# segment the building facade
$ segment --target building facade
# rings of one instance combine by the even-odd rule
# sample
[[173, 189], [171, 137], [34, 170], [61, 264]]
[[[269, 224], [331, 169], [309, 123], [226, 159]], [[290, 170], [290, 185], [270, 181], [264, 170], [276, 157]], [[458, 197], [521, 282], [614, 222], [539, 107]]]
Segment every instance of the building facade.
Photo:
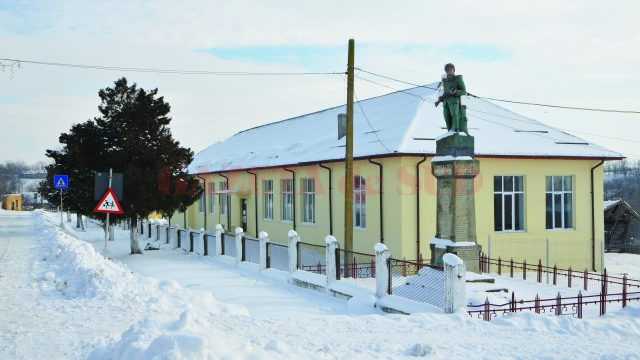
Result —
[[[554, 264], [579, 268], [600, 269], [600, 249], [604, 240], [603, 201], [603, 161], [622, 158], [618, 154], [498, 107], [485, 101], [469, 98], [467, 102], [471, 133], [476, 139], [476, 157], [480, 163], [480, 172], [474, 182], [478, 242], [491, 257]], [[344, 246], [344, 140], [337, 137], [337, 115], [345, 110], [343, 106], [246, 130], [197, 154], [189, 171], [202, 178], [206, 188], [204, 196], [184, 213], [175, 214], [170, 221], [182, 227], [201, 228], [211, 231], [219, 223], [231, 234], [235, 227], [242, 227], [247, 235], [256, 237], [260, 231], [266, 231], [274, 242], [286, 243], [288, 230], [295, 229], [304, 242], [322, 244], [326, 235], [332, 234]], [[432, 103], [409, 97], [403, 92], [361, 101], [363, 112], [354, 118], [354, 210], [353, 251], [372, 253], [375, 242], [384, 242], [395, 258], [430, 259], [429, 244], [436, 231], [436, 180], [431, 171], [431, 161], [435, 155], [435, 138], [443, 133], [441, 116]], [[411, 89], [413, 94], [423, 98], [434, 96], [429, 88]], [[490, 115], [502, 120], [482, 123]], [[474, 110], [485, 114], [476, 118]]]

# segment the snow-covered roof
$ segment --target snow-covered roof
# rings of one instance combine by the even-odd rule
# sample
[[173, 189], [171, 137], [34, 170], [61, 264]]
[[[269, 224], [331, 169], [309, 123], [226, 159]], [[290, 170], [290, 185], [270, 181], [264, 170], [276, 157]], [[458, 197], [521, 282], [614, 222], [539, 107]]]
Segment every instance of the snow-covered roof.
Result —
[[[197, 154], [189, 168], [189, 173], [203, 173], [241, 169], [271, 167], [343, 159], [345, 151], [345, 138], [337, 139], [337, 115], [347, 111], [345, 105], [263, 125], [242, 131], [223, 141], [213, 144]], [[435, 83], [360, 101], [354, 105], [354, 157], [364, 157], [393, 154], [409, 154], [434, 155], [436, 150], [435, 138], [446, 132], [441, 106], [436, 109], [434, 102], [437, 96]], [[475, 137], [475, 152], [477, 156], [541, 157], [572, 157], [620, 159], [622, 155], [529, 118], [519, 115], [483, 99], [465, 96], [461, 100], [467, 107], [469, 133]]]
[[618, 199], [614, 200], [604, 200], [603, 203], [603, 210], [606, 210], [614, 206], [622, 201], [621, 199]]

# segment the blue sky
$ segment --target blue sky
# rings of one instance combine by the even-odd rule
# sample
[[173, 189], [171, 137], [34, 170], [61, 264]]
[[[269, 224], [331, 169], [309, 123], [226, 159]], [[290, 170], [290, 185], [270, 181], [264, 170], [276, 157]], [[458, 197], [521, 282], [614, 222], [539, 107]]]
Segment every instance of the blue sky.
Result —
[[[533, 2], [521, 0], [499, 1], [490, 3], [464, 0], [450, 2], [410, 0], [404, 2], [356, 1], [291, 2], [282, 0], [186, 1], [14, 1], [0, 0], [0, 57], [70, 63], [139, 67], [224, 71], [344, 71], [348, 38], [356, 38], [356, 66], [414, 83], [431, 83], [439, 80], [444, 64], [452, 61], [473, 93], [486, 96], [545, 103], [608, 108], [637, 109], [639, 72], [635, 71], [640, 60], [637, 20], [640, 3], [620, 0], [615, 7], [603, 3], [574, 0]], [[247, 128], [338, 105], [345, 102], [345, 81], [340, 75], [305, 77], [220, 77], [130, 73], [46, 67], [24, 64], [12, 76], [0, 71], [0, 121], [19, 134], [28, 134], [31, 142], [17, 141], [13, 133], [0, 132], [0, 161], [18, 158], [29, 162], [43, 159], [44, 150], [57, 146], [58, 135], [74, 124], [97, 115], [97, 91], [123, 76], [145, 88], [157, 88], [172, 106], [172, 131], [179, 141], [196, 151]], [[630, 155], [639, 155], [638, 142], [620, 141], [610, 138], [622, 138], [640, 141], [640, 122], [637, 116], [569, 111], [501, 104], [518, 113], [570, 131], [590, 141]], [[361, 100], [393, 90], [356, 79], [356, 93]], [[407, 85], [377, 78], [387, 86], [401, 88]], [[455, 11], [455, 24], [451, 24], [451, 10]]]

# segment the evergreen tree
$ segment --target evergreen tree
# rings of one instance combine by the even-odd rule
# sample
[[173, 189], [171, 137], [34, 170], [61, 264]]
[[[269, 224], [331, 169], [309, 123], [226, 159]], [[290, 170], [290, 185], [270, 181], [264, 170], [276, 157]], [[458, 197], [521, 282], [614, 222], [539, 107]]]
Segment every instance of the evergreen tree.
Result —
[[107, 171], [110, 167], [115, 172], [123, 172], [123, 199], [119, 199], [124, 213], [113, 220], [130, 219], [132, 224], [130, 236], [132, 254], [142, 253], [137, 241], [136, 220], [148, 217], [153, 211], [169, 217], [176, 211], [183, 211], [198, 199], [203, 190], [198, 181], [182, 170], [193, 160], [193, 153], [190, 149], [181, 147], [178, 141], [174, 140], [168, 127], [171, 120], [169, 116], [170, 107], [158, 93], [157, 89], [146, 91], [135, 84], [129, 85], [125, 77], [115, 82], [113, 87], [99, 90], [101, 102], [98, 108], [101, 116], [73, 127], [69, 133], [60, 135], [60, 142], [64, 145], [62, 150], [56, 151], [48, 150], [46, 155], [56, 162], [47, 168], [49, 185], [42, 184], [41, 191], [53, 204], [57, 204], [56, 192], [51, 190], [53, 172], [67, 172], [70, 176], [71, 189], [65, 202], [73, 203], [73, 210], [85, 215], [91, 215], [96, 202], [93, 198], [94, 183], [93, 178], [95, 171]]

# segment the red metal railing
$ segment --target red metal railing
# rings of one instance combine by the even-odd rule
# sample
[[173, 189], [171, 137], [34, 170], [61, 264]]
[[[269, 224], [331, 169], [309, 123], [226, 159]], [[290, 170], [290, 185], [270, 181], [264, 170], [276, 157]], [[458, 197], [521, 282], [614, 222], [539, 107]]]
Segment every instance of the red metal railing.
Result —
[[[493, 266], [497, 267], [496, 274], [501, 275], [506, 267], [510, 277], [514, 278], [514, 272], [521, 272], [523, 281], [527, 279], [527, 273], [536, 272], [536, 281], [542, 284], [542, 275], [547, 274], [551, 277], [550, 282], [556, 286], [561, 278], [565, 278], [568, 288], [574, 286], [574, 280], [581, 280], [581, 286], [587, 292], [590, 280], [601, 283], [605, 280], [608, 285], [623, 285], [623, 277], [607, 275], [606, 268], [602, 274], [598, 273], [590, 272], [586, 269], [583, 271], [575, 271], [570, 267], [567, 269], [560, 269], [555, 265], [552, 267], [543, 266], [540, 259], [536, 265], [528, 264], [526, 261], [518, 262], [511, 259], [507, 262], [500, 258], [496, 259], [489, 258], [485, 254], [481, 254], [479, 261], [480, 271], [485, 273], [489, 273], [489, 267]], [[627, 286], [631, 288], [640, 288], [640, 280], [633, 279], [629, 279], [624, 276]]]
[[501, 304], [491, 304], [487, 297], [483, 304], [467, 306], [467, 311], [471, 318], [475, 316], [489, 322], [500, 314], [504, 316], [513, 313], [527, 311], [533, 311], [538, 314], [543, 313], [549, 313], [557, 316], [564, 315], [570, 315], [581, 319], [583, 316], [583, 307], [590, 305], [598, 305], [600, 317], [606, 313], [608, 303], [620, 303], [624, 309], [630, 301], [640, 301], [640, 291], [630, 292], [627, 289], [629, 285], [625, 274], [622, 278], [622, 291], [619, 293], [608, 294], [608, 282], [605, 274], [602, 281], [601, 290], [599, 294], [583, 296], [581, 290], [578, 295], [573, 297], [562, 297], [560, 293], [554, 298], [540, 299], [537, 294], [535, 300], [516, 300], [515, 293], [512, 292], [511, 301]]

